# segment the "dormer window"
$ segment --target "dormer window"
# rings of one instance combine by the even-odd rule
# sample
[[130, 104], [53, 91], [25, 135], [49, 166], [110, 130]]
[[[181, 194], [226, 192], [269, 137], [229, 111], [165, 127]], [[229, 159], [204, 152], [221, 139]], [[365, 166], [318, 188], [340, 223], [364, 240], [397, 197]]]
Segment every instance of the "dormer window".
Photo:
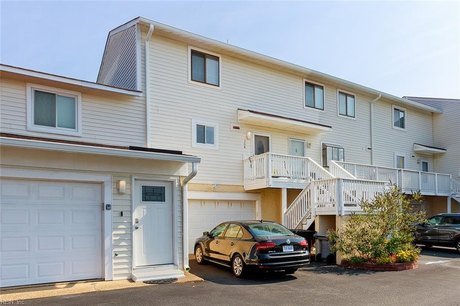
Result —
[[32, 131], [79, 136], [81, 131], [80, 116], [80, 107], [81, 95], [78, 93], [60, 89], [34, 85], [29, 84], [27, 89], [28, 101], [28, 120], [27, 125], [28, 129]]

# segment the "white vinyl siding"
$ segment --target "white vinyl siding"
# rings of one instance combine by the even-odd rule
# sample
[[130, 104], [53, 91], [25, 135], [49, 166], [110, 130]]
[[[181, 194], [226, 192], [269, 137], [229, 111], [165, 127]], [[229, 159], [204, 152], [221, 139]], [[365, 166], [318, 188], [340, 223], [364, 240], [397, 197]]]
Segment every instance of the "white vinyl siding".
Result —
[[[108, 95], [100, 93], [81, 91], [81, 137], [78, 137], [78, 141], [108, 144], [125, 146], [129, 145], [138, 146], [145, 146], [145, 108], [144, 97], [130, 97], [112, 94]], [[0, 87], [0, 126], [3, 133], [19, 134], [37, 137], [46, 137], [67, 140], [76, 140], [74, 136], [54, 134], [47, 134], [42, 132], [29, 130], [27, 128], [27, 113], [26, 83], [21, 81], [9, 79], [2, 76]], [[69, 90], [75, 92], [75, 90], [65, 87], [64, 91]], [[54, 86], [53, 87], [61, 89], [60, 87]]]

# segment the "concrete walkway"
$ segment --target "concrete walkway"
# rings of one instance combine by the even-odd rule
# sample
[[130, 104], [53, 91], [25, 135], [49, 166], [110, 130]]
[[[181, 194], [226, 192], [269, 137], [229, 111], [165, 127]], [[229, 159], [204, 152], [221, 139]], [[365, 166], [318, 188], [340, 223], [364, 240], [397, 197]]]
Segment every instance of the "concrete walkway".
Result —
[[[78, 294], [94, 292], [98, 292], [123, 289], [140, 288], [140, 287], [153, 286], [155, 283], [150, 284], [142, 282], [134, 282], [130, 280], [120, 280], [116, 281], [89, 281], [67, 282], [33, 286], [23, 287], [19, 287], [8, 289], [0, 289], [0, 304], [7, 303], [11, 304], [17, 301], [49, 297], [53, 297]], [[186, 272], [184, 277], [170, 282], [173, 283], [178, 283], [201, 282], [203, 279], [193, 274]]]

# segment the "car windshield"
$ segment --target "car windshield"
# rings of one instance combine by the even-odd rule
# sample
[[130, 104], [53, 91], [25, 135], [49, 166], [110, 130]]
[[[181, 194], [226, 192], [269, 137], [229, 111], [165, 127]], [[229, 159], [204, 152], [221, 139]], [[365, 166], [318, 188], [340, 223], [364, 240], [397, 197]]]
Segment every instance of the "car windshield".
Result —
[[274, 223], [255, 223], [253, 224], [248, 224], [249, 229], [250, 229], [254, 236], [258, 237], [263, 236], [281, 236], [294, 235], [293, 233], [284, 227], [278, 224]]

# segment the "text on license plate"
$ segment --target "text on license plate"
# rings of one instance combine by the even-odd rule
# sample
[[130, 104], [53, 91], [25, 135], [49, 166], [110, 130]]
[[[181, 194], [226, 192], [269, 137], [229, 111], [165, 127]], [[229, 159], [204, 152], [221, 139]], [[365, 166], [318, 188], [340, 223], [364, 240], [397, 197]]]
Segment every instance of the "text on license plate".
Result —
[[283, 252], [293, 252], [294, 250], [294, 249], [293, 245], [284, 245], [283, 248]]

